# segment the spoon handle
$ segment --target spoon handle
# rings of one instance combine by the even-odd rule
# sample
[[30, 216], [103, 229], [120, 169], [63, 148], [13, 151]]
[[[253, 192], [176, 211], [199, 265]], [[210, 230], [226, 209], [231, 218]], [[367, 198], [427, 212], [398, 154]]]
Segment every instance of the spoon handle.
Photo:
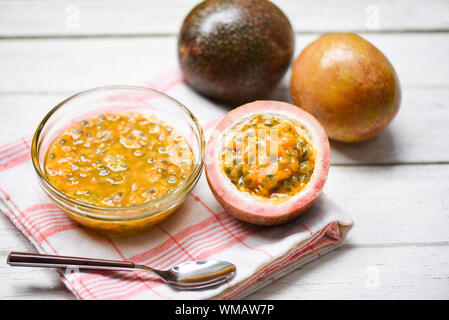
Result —
[[17, 252], [11, 252], [8, 256], [7, 263], [12, 266], [38, 267], [59, 268], [97, 269], [106, 270], [118, 270], [129, 271], [135, 268], [134, 263], [130, 262], [114, 260], [96, 259], [64, 256], [40, 254]]

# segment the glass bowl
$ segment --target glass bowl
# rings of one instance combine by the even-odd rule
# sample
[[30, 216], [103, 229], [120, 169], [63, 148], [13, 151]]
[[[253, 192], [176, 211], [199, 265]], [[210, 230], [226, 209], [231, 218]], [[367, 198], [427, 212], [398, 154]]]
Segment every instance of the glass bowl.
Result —
[[[75, 221], [85, 226], [115, 235], [121, 235], [143, 230], [160, 222], [169, 216], [179, 207], [196, 184], [202, 172], [205, 142], [202, 129], [194, 115], [184, 106], [179, 102], [163, 93], [148, 88], [133, 86], [106, 86], [92, 89], [78, 93], [61, 102], [48, 113], [40, 123], [34, 135], [31, 150], [32, 160], [40, 185], [47, 195]], [[185, 138], [191, 147], [193, 155], [193, 169], [184, 183], [180, 185], [172, 192], [153, 201], [133, 206], [116, 208], [96, 206], [69, 197], [52, 186], [47, 179], [44, 170], [44, 158], [51, 143], [66, 129], [76, 122], [107, 112], [125, 112], [137, 112], [156, 117], [178, 130]]]

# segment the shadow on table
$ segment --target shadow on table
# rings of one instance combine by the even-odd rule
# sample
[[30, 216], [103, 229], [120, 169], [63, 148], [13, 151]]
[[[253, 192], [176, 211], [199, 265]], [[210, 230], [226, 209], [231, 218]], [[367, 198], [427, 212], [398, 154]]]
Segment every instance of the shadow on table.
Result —
[[391, 164], [397, 162], [398, 156], [399, 158], [395, 137], [391, 129], [388, 128], [377, 136], [365, 141], [353, 143], [347, 143], [335, 141], [330, 141], [331, 147], [333, 152], [332, 155], [332, 163], [335, 164], [345, 163], [364, 164]]
[[[345, 255], [349, 253], [350, 243], [345, 243], [345, 244], [326, 254], [317, 259], [302, 266], [283, 277], [276, 280], [273, 284], [262, 289], [247, 297], [247, 299], [277, 299], [277, 292], [283, 292], [284, 288], [294, 286], [295, 288], [295, 292], [299, 295], [304, 291], [304, 297], [297, 296], [293, 299], [309, 299], [308, 295], [308, 287], [320, 285], [319, 287], [324, 287], [329, 286], [330, 291], [332, 287], [332, 283], [337, 283], [343, 281], [339, 278], [323, 279], [329, 283], [322, 283], [317, 277], [322, 276], [323, 272], [329, 275], [334, 270], [333, 266], [341, 259], [345, 259]], [[334, 273], [337, 278], [339, 273]], [[325, 271], [329, 269], [329, 273]]]
[[[15, 289], [15, 293], [20, 300], [20, 297], [35, 299], [35, 297], [48, 297], [47, 299], [76, 299], [72, 292], [70, 292], [64, 284], [60, 281], [57, 285], [49, 288], [48, 284], [42, 284], [41, 286], [33, 284], [32, 285], [26, 284], [28, 285], [16, 285]], [[49, 290], [53, 292], [49, 295]]]

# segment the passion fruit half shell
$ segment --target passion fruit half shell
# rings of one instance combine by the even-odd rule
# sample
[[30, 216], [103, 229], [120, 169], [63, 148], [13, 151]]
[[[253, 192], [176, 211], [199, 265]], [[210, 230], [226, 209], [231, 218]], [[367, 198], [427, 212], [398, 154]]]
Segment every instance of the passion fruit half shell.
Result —
[[306, 212], [320, 193], [327, 178], [330, 160], [330, 147], [325, 130], [313, 116], [294, 105], [277, 101], [255, 101], [236, 108], [227, 114], [219, 123], [213, 132], [206, 146], [205, 169], [207, 181], [215, 197], [228, 213], [244, 221], [259, 225], [278, 225], [289, 221]]

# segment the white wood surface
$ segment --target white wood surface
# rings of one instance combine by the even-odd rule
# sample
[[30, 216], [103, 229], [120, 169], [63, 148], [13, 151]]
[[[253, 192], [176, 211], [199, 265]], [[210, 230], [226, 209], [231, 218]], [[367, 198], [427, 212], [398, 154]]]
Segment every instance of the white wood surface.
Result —
[[[46, 1], [13, 1], [0, 2], [0, 35], [21, 37], [48, 36], [56, 37], [70, 35], [84, 36], [139, 35], [176, 35], [184, 17], [199, 1], [195, 0], [126, 0], [126, 5], [121, 1], [107, 1], [101, 0], [89, 1], [54, 0]], [[425, 6], [421, 0], [323, 0], [319, 1], [307, 0], [278, 0], [274, 2], [282, 9], [289, 18], [296, 32], [301, 33], [335, 31], [364, 31], [368, 29], [375, 31], [432, 30], [436, 31], [449, 29], [449, 20], [447, 14], [449, 3], [444, 0], [426, 0]], [[80, 25], [76, 24], [68, 17], [74, 13], [79, 13]], [[378, 13], [381, 19], [378, 25], [369, 19]]]
[[[345, 243], [335, 251], [275, 282], [249, 297], [255, 299], [449, 299], [449, 114], [449, 2], [442, 0], [422, 1], [280, 0], [276, 2], [290, 18], [297, 34], [297, 53], [321, 33], [331, 31], [358, 31], [384, 52], [396, 68], [403, 88], [403, 99], [400, 112], [389, 128], [373, 140], [355, 144], [332, 143], [332, 165], [325, 192], [351, 214], [356, 224]], [[176, 35], [183, 18], [196, 2], [191, 0], [123, 1], [0, 1], [0, 145], [19, 135], [17, 128], [19, 121], [31, 132], [43, 115], [54, 105], [68, 95], [90, 87], [108, 84], [140, 84], [176, 65]], [[7, 268], [4, 257], [12, 250], [33, 251], [33, 247], [4, 215], [0, 215], [0, 299], [73, 299], [53, 270]], [[288, 100], [288, 75], [273, 94], [274, 98]], [[379, 23], [375, 29], [369, 19], [374, 9], [379, 12]], [[79, 25], [74, 27], [69, 17], [74, 11], [79, 13]]]

